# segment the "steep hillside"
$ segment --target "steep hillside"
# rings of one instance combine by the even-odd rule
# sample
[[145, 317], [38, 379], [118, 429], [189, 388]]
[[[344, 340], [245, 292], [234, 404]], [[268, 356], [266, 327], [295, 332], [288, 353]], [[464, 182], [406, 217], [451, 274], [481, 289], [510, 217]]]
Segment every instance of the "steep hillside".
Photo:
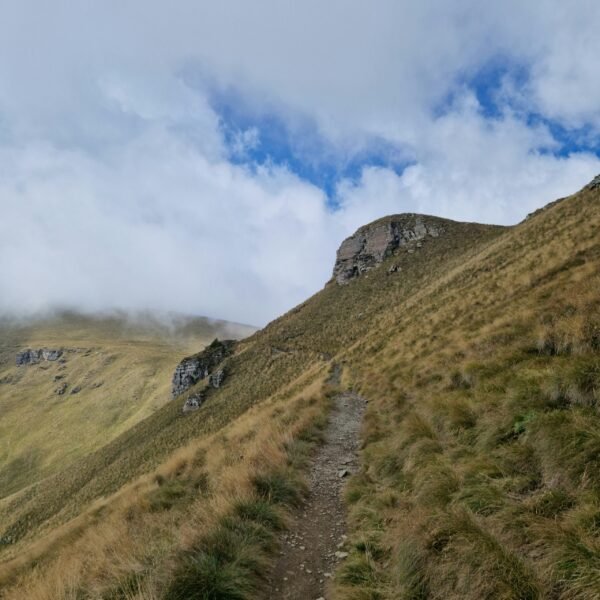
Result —
[[[255, 331], [249, 327], [201, 318], [161, 317], [149, 314], [129, 317], [117, 314], [95, 317], [72, 313], [62, 313], [43, 319], [19, 321], [5, 319], [0, 322], [0, 482], [0, 499], [68, 465], [78, 458], [100, 447], [165, 404], [170, 398], [170, 376], [178, 360], [186, 354], [199, 349], [216, 337], [243, 337]], [[36, 357], [40, 349], [54, 350], [54, 355]], [[34, 352], [24, 354], [28, 348]]]
[[574, 196], [552, 204], [502, 235], [469, 260], [385, 315], [375, 328], [345, 355], [354, 368], [352, 381], [370, 400], [364, 431], [363, 470], [346, 491], [355, 531], [355, 550], [337, 579], [339, 597], [382, 598], [600, 598], [600, 445], [598, 407], [600, 395], [600, 190], [592, 185]]
[[303, 486], [300, 476], [320, 438], [335, 389], [353, 388], [368, 399], [362, 435], [361, 470], [347, 484], [351, 550], [330, 591], [335, 598], [597, 598], [600, 587], [600, 502], [598, 417], [596, 407], [600, 385], [600, 189], [590, 188], [550, 205], [513, 229], [462, 223], [416, 215], [389, 216], [360, 230], [341, 246], [332, 280], [319, 293], [240, 344], [227, 359], [227, 379], [219, 389], [212, 389], [199, 409], [183, 415], [182, 404], [206, 384], [203, 380], [97, 451], [0, 504], [1, 574], [5, 598], [244, 598], [273, 597], [264, 580], [277, 548], [273, 533], [285, 526], [285, 514], [302, 503]]

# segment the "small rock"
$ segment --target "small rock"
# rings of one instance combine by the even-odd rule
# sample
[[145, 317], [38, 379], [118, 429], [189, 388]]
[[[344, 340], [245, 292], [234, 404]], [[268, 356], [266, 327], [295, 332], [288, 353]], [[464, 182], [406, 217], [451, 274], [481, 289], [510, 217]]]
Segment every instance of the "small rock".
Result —
[[200, 392], [201, 393], [194, 394], [189, 397], [184, 404], [182, 408], [182, 411], [184, 414], [198, 410], [204, 401], [205, 397], [204, 393]]
[[221, 386], [224, 380], [226, 375], [225, 368], [221, 368], [209, 375], [209, 385], [217, 390]]
[[348, 470], [346, 469], [341, 469], [338, 473], [338, 477], [343, 478], [347, 476], [348, 474]]
[[336, 551], [335, 554], [336, 558], [340, 559], [344, 559], [348, 557], [349, 553], [347, 552], [340, 551]]

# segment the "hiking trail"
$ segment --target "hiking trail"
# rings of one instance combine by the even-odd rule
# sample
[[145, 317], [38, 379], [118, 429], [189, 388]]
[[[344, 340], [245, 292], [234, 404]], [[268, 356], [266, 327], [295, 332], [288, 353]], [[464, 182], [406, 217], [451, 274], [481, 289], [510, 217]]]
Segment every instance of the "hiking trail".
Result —
[[312, 600], [327, 599], [327, 587], [336, 568], [347, 557], [346, 536], [346, 508], [343, 501], [343, 489], [347, 478], [358, 470], [359, 434], [366, 401], [355, 392], [342, 392], [335, 397], [334, 405], [325, 434], [324, 444], [319, 448], [313, 460], [308, 478], [309, 488], [308, 498], [302, 508], [294, 514], [288, 530], [282, 534], [280, 554], [270, 578], [268, 599], [273, 600]]

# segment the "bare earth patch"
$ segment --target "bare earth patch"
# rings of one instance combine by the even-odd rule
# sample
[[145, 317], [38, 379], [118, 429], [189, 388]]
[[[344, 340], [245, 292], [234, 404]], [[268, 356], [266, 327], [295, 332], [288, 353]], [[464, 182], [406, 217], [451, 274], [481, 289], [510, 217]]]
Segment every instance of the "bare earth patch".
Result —
[[346, 556], [345, 542], [346, 536], [346, 512], [342, 493], [346, 478], [358, 469], [358, 459], [359, 435], [362, 417], [366, 403], [363, 398], [351, 391], [337, 395], [326, 433], [325, 441], [316, 454], [309, 476], [309, 497], [303, 508], [294, 517], [289, 529], [281, 538], [281, 553], [271, 576], [269, 598], [285, 600], [314, 600], [327, 597], [326, 592], [328, 582], [336, 567]]

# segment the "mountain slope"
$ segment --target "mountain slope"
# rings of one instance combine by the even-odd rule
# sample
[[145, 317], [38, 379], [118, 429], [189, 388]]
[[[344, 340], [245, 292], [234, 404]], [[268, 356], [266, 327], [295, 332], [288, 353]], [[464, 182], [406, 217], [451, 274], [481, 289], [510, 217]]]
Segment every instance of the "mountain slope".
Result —
[[[0, 506], [1, 535], [12, 540], [3, 550], [6, 598], [63, 598], [69, 597], [178, 598], [179, 582], [192, 582], [198, 594], [225, 588], [217, 573], [226, 573], [231, 585], [221, 598], [257, 598], [256, 577], [264, 573], [273, 550], [269, 532], [302, 492], [297, 473], [307, 461], [329, 407], [327, 378], [332, 365], [342, 365], [341, 388], [357, 388], [369, 401], [362, 438], [362, 470], [348, 484], [353, 550], [336, 579], [335, 598], [594, 598], [598, 588], [598, 457], [599, 319], [600, 218], [599, 189], [588, 189], [547, 207], [516, 227], [506, 228], [435, 220], [442, 233], [422, 232], [416, 215], [389, 217], [369, 226], [377, 234], [337, 258], [358, 262], [313, 297], [240, 344], [228, 363], [229, 379], [195, 412], [183, 417], [180, 410], [189, 390], [90, 456]], [[415, 235], [399, 235], [407, 218]], [[39, 567], [30, 572], [30, 559]]]
[[[63, 468], [78, 458], [103, 445], [149, 415], [170, 399], [169, 378], [178, 359], [210, 342], [215, 337], [243, 336], [254, 332], [253, 328], [200, 318], [162, 317], [148, 314], [135, 317], [123, 315], [89, 316], [66, 312], [42, 319], [21, 321], [4, 319], [0, 324], [0, 498], [4, 497]], [[28, 348], [36, 349], [53, 348], [61, 355], [55, 360], [41, 360], [33, 364], [16, 365], [16, 355]]]
[[421, 295], [393, 311], [346, 358], [357, 367], [353, 381], [371, 401], [364, 434], [364, 470], [348, 490], [354, 524], [361, 543], [339, 579], [341, 589], [351, 597], [450, 598], [597, 598], [600, 593], [599, 468], [600, 444], [597, 404], [600, 399], [600, 198], [597, 189], [584, 189], [581, 193], [547, 207], [497, 239], [473, 259]]

